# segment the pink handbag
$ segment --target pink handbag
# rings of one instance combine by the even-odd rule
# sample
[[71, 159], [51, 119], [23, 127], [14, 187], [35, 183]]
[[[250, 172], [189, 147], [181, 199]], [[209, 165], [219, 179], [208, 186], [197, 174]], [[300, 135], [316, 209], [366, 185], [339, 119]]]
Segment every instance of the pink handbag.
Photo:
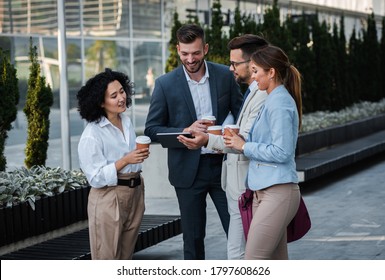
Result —
[[[287, 243], [292, 242], [297, 240], [301, 238], [310, 230], [311, 226], [311, 222], [309, 214], [306, 206], [301, 195], [299, 207], [296, 214], [292, 220], [289, 224], [287, 228]], [[241, 216], [243, 227], [244, 232], [246, 240], [251, 222], [252, 218], [252, 209], [253, 191], [248, 189], [238, 198], [238, 204]]]
[[252, 218], [252, 209], [253, 191], [246, 189], [246, 191], [240, 196], [238, 200], [238, 204], [241, 216], [245, 238], [247, 241], [247, 237]]
[[309, 214], [306, 206], [303, 200], [302, 196], [301, 195], [299, 207], [296, 214], [292, 220], [289, 224], [287, 228], [287, 243], [292, 242], [297, 240], [301, 238], [310, 230], [311, 226], [311, 222]]

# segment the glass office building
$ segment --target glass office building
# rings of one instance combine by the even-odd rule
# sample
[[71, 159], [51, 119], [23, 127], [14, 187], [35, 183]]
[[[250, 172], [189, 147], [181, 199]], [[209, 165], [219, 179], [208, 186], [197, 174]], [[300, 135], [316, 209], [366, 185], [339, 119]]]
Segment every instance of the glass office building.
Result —
[[[137, 128], [143, 127], [153, 84], [155, 78], [164, 73], [165, 66], [168, 55], [168, 44], [174, 11], [178, 12], [180, 21], [185, 22], [190, 15], [197, 16], [202, 24], [210, 24], [210, 9], [214, 0], [65, 0], [65, 17], [67, 41], [66, 48], [70, 107], [76, 107], [75, 94], [85, 80], [107, 67], [127, 73], [134, 82], [136, 95], [132, 110], [132, 115]], [[59, 107], [59, 94], [60, 80], [58, 60], [58, 31], [57, 0], [0, 0], [0, 48], [10, 52], [12, 61], [16, 67], [20, 84], [20, 108], [25, 103], [26, 82], [28, 78], [30, 64], [28, 56], [30, 37], [33, 41], [33, 45], [37, 46], [43, 73], [55, 94], [55, 107]], [[365, 21], [368, 13], [374, 10], [379, 19], [384, 15], [384, 1], [380, 0], [340, 1], [310, 0], [296, 1], [280, 0], [281, 16], [283, 21], [287, 14], [300, 14], [304, 11], [311, 13], [318, 9], [322, 18], [331, 22], [344, 13], [346, 21], [347, 35], [351, 32], [352, 26], [360, 27]], [[222, 10], [227, 25], [232, 22], [234, 8], [239, 5], [241, 12], [253, 15], [256, 21], [263, 20], [263, 11], [273, 2], [270, 0], [221, 0]]]

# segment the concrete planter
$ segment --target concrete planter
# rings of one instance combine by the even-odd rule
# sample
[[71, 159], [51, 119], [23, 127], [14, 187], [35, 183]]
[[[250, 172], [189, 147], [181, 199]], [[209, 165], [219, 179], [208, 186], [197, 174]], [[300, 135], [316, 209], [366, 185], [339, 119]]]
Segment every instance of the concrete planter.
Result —
[[0, 246], [4, 246], [13, 243], [32, 237], [47, 233], [67, 226], [77, 222], [87, 220], [87, 206], [89, 189], [88, 185], [78, 189], [65, 191], [62, 193], [49, 197], [48, 196], [37, 199], [35, 203], [35, 211], [30, 207], [28, 203], [21, 203], [8, 207], [0, 208]]
[[296, 152], [296, 156], [305, 154], [338, 144], [346, 142], [375, 133], [385, 129], [385, 114], [377, 116], [355, 121], [349, 123], [315, 131], [300, 134], [298, 139]]

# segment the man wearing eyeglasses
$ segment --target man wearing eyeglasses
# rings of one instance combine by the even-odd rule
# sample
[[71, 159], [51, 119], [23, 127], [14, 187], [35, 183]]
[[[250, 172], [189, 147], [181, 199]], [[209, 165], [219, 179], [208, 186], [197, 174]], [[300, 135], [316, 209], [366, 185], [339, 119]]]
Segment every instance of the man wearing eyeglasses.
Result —
[[[227, 201], [230, 220], [227, 248], [228, 259], [243, 259], [245, 250], [245, 239], [240, 212], [238, 206], [238, 199], [245, 190], [245, 184], [249, 161], [248, 158], [234, 150], [229, 149], [225, 147], [222, 136], [198, 132], [194, 132], [195, 139], [187, 139], [186, 142], [191, 142], [199, 143], [209, 149], [215, 150], [220, 152], [227, 153], [227, 158], [222, 165], [222, 176], [221, 174], [222, 187], [226, 192]], [[249, 64], [251, 55], [258, 49], [268, 45], [268, 42], [262, 37], [250, 34], [245, 35], [233, 38], [228, 44], [230, 51], [230, 70], [239, 84], [247, 84], [248, 88], [244, 94], [244, 98], [242, 107], [236, 121], [240, 128], [240, 134], [246, 139], [257, 115], [267, 96], [266, 91], [259, 91], [257, 83], [252, 79]]]

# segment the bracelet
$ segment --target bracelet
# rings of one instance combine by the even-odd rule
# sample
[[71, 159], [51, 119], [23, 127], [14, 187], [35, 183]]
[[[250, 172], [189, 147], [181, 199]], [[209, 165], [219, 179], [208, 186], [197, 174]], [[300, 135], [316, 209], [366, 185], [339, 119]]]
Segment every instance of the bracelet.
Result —
[[244, 145], [243, 143], [243, 145], [241, 149], [243, 153], [244, 151], [245, 143]]

